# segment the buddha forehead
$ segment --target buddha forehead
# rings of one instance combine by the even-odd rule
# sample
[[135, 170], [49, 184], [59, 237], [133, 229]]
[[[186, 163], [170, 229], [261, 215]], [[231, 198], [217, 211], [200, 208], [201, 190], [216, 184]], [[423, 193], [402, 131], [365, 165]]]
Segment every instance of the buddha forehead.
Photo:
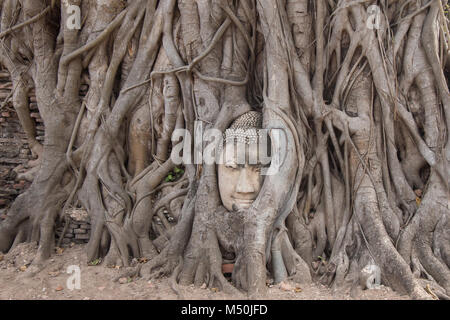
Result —
[[246, 164], [251, 165], [258, 165], [262, 164], [260, 153], [260, 147], [258, 143], [251, 144], [239, 143], [240, 142], [232, 143], [229, 142], [225, 144], [222, 153], [222, 163], [226, 165], [230, 164], [237, 165], [242, 165]]

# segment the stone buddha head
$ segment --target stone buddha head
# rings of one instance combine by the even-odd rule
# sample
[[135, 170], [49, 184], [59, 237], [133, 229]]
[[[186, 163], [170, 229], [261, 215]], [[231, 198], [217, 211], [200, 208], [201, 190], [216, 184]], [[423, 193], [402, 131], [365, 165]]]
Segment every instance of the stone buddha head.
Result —
[[220, 152], [221, 157], [217, 169], [219, 190], [223, 205], [228, 211], [234, 211], [248, 209], [256, 199], [262, 186], [264, 179], [261, 170], [263, 166], [260, 155], [260, 142], [262, 138], [262, 116], [261, 112], [251, 111], [236, 119], [229, 128], [225, 131], [224, 136], [223, 147]]

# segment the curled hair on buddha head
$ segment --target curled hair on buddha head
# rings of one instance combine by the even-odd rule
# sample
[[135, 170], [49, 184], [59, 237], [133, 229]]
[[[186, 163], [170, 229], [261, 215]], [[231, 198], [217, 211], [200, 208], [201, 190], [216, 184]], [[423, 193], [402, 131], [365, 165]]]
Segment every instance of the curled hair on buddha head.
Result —
[[258, 143], [258, 140], [262, 133], [261, 129], [262, 129], [263, 116], [261, 112], [255, 111], [250, 111], [235, 119], [233, 122], [223, 135], [223, 141], [225, 145], [228, 142], [239, 142], [247, 144], [254, 144]]

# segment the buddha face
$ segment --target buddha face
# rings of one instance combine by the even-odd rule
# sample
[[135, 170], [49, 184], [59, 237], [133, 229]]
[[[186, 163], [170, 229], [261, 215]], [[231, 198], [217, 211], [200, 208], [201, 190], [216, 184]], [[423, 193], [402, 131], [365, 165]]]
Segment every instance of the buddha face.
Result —
[[258, 163], [258, 144], [244, 145], [238, 145], [231, 143], [227, 143], [224, 148], [222, 155], [222, 163], [218, 165], [218, 178], [219, 190], [222, 201], [225, 208], [230, 211], [235, 211], [249, 208], [257, 197], [263, 183], [263, 175], [261, 175], [261, 164]]

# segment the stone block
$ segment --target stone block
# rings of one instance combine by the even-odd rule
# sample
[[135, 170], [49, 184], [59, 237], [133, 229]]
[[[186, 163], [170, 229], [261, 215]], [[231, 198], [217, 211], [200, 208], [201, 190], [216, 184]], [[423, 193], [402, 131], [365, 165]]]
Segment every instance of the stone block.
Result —
[[75, 239], [80, 240], [89, 240], [90, 238], [90, 234], [76, 234], [75, 237]]

